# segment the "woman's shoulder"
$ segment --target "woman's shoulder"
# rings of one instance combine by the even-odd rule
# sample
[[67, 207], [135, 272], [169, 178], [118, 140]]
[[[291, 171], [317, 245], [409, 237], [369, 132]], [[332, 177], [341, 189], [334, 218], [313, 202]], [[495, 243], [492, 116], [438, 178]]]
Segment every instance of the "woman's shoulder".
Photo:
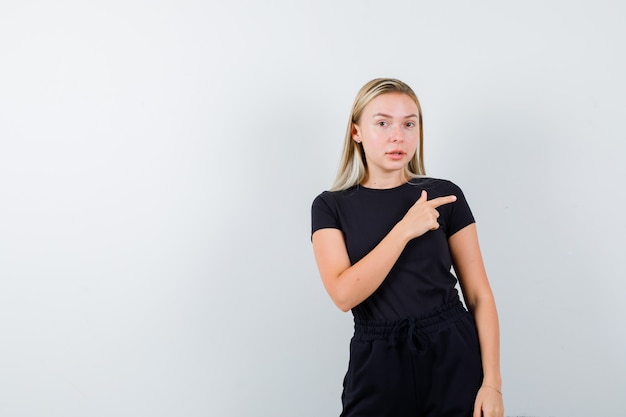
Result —
[[453, 194], [461, 191], [461, 188], [457, 184], [450, 180], [441, 178], [429, 177], [417, 177], [410, 180], [409, 179], [409, 183], [413, 185], [419, 186], [427, 191], [433, 191], [439, 194], [444, 195], [449, 194]]
[[320, 200], [325, 201], [329, 201], [336, 200], [349, 195], [354, 194], [358, 186], [352, 186], [348, 188], [341, 190], [327, 190], [323, 191], [314, 198], [314, 201], [318, 201]]

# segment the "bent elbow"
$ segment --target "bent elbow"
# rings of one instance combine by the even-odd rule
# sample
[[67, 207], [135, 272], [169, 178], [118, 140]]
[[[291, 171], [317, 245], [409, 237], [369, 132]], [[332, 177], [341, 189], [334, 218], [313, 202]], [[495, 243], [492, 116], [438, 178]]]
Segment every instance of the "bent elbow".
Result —
[[336, 302], [336, 306], [343, 312], [346, 313], [350, 311], [351, 311], [352, 307], [349, 305], [345, 303], [341, 304]]
[[343, 312], [347, 312], [356, 306], [354, 296], [349, 290], [337, 280], [328, 280], [324, 281], [326, 289], [331, 299], [336, 306], [338, 308]]
[[349, 312], [354, 306], [354, 305], [350, 300], [343, 297], [334, 296], [336, 297], [332, 297], [332, 299], [335, 305], [343, 312]]

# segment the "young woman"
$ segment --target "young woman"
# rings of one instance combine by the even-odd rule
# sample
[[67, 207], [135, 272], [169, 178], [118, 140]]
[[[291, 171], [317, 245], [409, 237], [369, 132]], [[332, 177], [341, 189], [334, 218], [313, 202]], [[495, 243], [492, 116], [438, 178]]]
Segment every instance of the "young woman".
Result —
[[[499, 355], [499, 328], [496, 308], [481, 256], [474, 219], [461, 190], [453, 182], [425, 177], [421, 107], [416, 95], [408, 85], [396, 79], [375, 79], [364, 85], [356, 97], [348, 124], [340, 167], [333, 187], [317, 197], [312, 204], [312, 243], [321, 278], [332, 300], [343, 311], [353, 311], [355, 332], [350, 345], [350, 359], [342, 396], [343, 417], [423, 416], [428, 417], [503, 417]], [[455, 289], [457, 276], [469, 311], [464, 308]]]

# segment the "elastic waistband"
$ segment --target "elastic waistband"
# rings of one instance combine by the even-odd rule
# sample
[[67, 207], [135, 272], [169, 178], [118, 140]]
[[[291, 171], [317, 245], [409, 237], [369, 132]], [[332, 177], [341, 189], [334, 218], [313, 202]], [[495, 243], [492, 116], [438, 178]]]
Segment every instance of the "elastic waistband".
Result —
[[454, 302], [443, 305], [421, 316], [415, 317], [410, 317], [395, 321], [385, 321], [367, 320], [356, 318], [354, 320], [355, 336], [362, 340], [371, 340], [387, 338], [394, 333], [399, 333], [400, 330], [404, 328], [410, 329], [409, 333], [415, 333], [424, 335], [431, 334], [446, 324], [455, 322], [461, 316], [468, 313], [460, 300], [455, 300]]

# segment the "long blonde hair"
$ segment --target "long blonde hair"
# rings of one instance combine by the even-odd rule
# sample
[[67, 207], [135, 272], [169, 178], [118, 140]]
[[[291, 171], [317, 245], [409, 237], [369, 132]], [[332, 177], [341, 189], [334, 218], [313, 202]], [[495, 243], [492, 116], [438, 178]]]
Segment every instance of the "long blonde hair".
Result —
[[358, 124], [364, 108], [375, 98], [380, 95], [390, 93], [403, 93], [413, 99], [418, 109], [419, 145], [415, 154], [405, 168], [405, 175], [408, 179], [425, 175], [425, 170], [423, 160], [423, 130], [421, 106], [415, 92], [406, 84], [399, 80], [391, 78], [379, 78], [366, 83], [360, 90], [355, 98], [346, 131], [341, 159], [335, 180], [330, 190], [335, 191], [347, 189], [364, 181], [368, 174], [366, 158], [362, 145], [354, 141], [352, 136], [354, 124]]

